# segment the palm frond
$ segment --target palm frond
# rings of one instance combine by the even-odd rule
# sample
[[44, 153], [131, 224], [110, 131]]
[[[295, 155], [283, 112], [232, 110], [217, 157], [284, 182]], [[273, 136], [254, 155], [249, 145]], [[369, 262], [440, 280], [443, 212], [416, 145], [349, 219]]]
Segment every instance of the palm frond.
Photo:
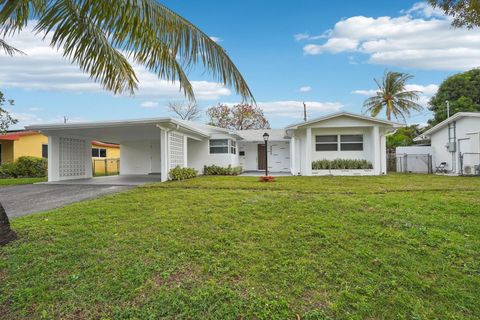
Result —
[[24, 52], [10, 45], [4, 41], [5, 40], [0, 39], [0, 49], [3, 49], [6, 54], [10, 56], [12, 56], [16, 54], [26, 55]]

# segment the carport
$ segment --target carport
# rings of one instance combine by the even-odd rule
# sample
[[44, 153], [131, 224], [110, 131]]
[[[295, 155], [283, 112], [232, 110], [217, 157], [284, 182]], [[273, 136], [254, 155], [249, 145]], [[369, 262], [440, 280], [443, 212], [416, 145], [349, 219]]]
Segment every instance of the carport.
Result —
[[171, 118], [154, 118], [137, 120], [59, 124], [31, 125], [27, 129], [39, 131], [48, 137], [48, 182], [54, 182], [83, 179], [83, 180], [92, 178], [91, 141], [95, 140], [119, 144], [121, 152], [120, 159], [120, 176], [137, 176], [158, 175], [160, 181], [167, 181], [169, 170], [177, 166], [187, 166], [188, 140], [203, 140], [209, 137], [208, 133]]

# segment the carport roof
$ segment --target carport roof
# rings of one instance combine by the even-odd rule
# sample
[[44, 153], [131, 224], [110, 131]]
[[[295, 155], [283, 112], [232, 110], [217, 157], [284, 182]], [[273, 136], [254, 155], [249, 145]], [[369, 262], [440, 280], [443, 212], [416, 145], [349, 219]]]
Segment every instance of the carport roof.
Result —
[[110, 138], [112, 142], [119, 142], [113, 137], [108, 137], [109, 134], [114, 135], [113, 130], [121, 128], [123, 139], [130, 131], [132, 135], [141, 132], [140, 128], [144, 130], [149, 127], [151, 131], [155, 126], [159, 126], [171, 129], [175, 129], [206, 138], [210, 136], [209, 132], [206, 131], [179, 120], [167, 117], [160, 118], [137, 119], [123, 120], [102, 121], [82, 122], [63, 123], [49, 124], [39, 124], [27, 126], [26, 129], [39, 131], [43, 133], [66, 133], [75, 134], [82, 133], [82, 135], [88, 135], [88, 132], [91, 132], [91, 136], [97, 138]]

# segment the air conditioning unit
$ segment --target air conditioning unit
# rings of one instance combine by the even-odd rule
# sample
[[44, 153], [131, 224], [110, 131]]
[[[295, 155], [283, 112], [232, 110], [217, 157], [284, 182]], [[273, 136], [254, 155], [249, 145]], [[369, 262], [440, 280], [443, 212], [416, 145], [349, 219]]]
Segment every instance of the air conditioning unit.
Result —
[[446, 145], [447, 150], [450, 152], [455, 152], [456, 150], [456, 143], [454, 142], [448, 142]]

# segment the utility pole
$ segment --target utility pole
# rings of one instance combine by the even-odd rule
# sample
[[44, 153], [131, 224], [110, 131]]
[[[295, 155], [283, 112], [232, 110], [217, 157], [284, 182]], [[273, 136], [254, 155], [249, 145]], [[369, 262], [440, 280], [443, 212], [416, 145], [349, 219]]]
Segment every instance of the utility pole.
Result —
[[307, 121], [307, 117], [306, 104], [307, 103], [303, 102], [304, 112], [304, 121], [306, 122]]
[[68, 120], [69, 119], [65, 116], [63, 116], [63, 123], [66, 124]]
[[450, 105], [449, 100], [446, 100], [445, 103], [446, 103], [447, 113], [447, 118], [451, 117], [450, 116]]

